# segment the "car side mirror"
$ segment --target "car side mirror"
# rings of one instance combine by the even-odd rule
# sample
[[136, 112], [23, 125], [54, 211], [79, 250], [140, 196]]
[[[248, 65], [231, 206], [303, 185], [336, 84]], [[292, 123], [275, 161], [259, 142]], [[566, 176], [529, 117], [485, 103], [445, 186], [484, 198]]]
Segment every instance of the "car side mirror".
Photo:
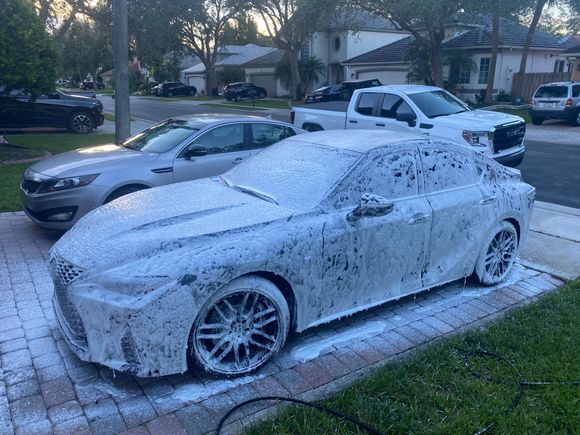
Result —
[[402, 113], [397, 115], [396, 120], [399, 121], [408, 123], [409, 127], [414, 127], [416, 124], [416, 115], [413, 113]]
[[186, 150], [184, 154], [185, 159], [189, 159], [193, 157], [199, 157], [204, 156], [208, 154], [208, 149], [205, 147], [201, 145], [195, 144], [189, 146]]
[[351, 212], [347, 214], [346, 218], [351, 224], [363, 217], [367, 217], [384, 216], [392, 212], [394, 207], [393, 203], [382, 197], [374, 194], [364, 193], [359, 203]]

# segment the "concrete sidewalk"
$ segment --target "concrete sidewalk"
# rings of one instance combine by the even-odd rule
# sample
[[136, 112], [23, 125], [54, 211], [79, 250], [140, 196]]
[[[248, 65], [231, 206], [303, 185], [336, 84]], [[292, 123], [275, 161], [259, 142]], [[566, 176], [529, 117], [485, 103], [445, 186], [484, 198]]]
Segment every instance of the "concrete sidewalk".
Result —
[[525, 140], [542, 142], [566, 145], [573, 145], [580, 146], [580, 127], [572, 127], [562, 120], [548, 120], [538, 126], [531, 124], [526, 124], [526, 131]]
[[580, 209], [572, 208], [544, 202], [536, 201], [533, 213], [527, 242], [520, 252], [520, 260], [522, 264], [564, 279], [573, 279], [580, 276]]

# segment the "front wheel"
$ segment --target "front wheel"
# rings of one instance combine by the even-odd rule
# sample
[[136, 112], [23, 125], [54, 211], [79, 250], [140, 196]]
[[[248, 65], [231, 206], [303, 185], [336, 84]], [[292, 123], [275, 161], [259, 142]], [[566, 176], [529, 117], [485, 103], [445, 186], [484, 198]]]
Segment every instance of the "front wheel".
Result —
[[266, 92], [264, 91], [259, 91], [258, 96], [259, 99], [262, 99], [266, 97]]
[[87, 134], [91, 132], [94, 128], [94, 122], [91, 116], [84, 112], [76, 112], [71, 115], [69, 122], [69, 129], [73, 132], [79, 134]]
[[541, 125], [545, 119], [537, 117], [532, 117], [532, 124], [535, 125]]
[[196, 365], [200, 366], [210, 374], [237, 376], [249, 373], [263, 366], [275, 356], [283, 346], [289, 331], [290, 317], [287, 303], [280, 291], [272, 282], [255, 276], [247, 276], [235, 279], [218, 291], [207, 301], [198, 314], [194, 322], [190, 336], [190, 357]]
[[512, 267], [518, 252], [518, 236], [515, 227], [510, 223], [506, 221], [502, 221], [494, 230], [484, 243], [476, 264], [475, 273], [481, 283], [487, 285], [494, 285], [504, 280], [510, 271]]

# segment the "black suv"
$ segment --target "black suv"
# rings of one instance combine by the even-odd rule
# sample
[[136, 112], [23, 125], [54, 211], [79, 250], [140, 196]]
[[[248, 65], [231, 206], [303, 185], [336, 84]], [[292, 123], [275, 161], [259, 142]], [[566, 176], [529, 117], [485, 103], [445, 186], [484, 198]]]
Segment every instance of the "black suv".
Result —
[[236, 101], [241, 101], [242, 99], [265, 98], [268, 92], [264, 88], [255, 86], [254, 84], [247, 82], [236, 82], [228, 84], [224, 87], [223, 94], [227, 101], [235, 100]]
[[197, 91], [196, 87], [186, 85], [180, 82], [165, 82], [158, 85], [156, 91], [158, 96], [166, 97], [181, 96], [192, 96], [196, 95]]
[[382, 85], [378, 79], [361, 79], [357, 80], [350, 80], [342, 82], [342, 97], [344, 101], [349, 101], [352, 96], [353, 92], [357, 89], [373, 87]]
[[32, 99], [29, 94], [20, 90], [12, 90], [8, 92], [0, 85], [0, 130], [17, 130], [32, 127], [46, 127], [67, 128], [75, 133], [82, 134], [90, 133], [95, 128], [103, 124], [104, 120], [102, 103], [98, 99], [62, 93], [58, 91]]

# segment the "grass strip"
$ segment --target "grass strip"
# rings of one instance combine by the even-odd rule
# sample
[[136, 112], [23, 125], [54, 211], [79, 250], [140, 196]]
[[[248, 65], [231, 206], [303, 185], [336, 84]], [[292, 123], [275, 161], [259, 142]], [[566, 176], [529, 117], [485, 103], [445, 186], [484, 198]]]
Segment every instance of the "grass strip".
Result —
[[[532, 433], [577, 433], [580, 426], [580, 387], [576, 385], [549, 385], [525, 388], [517, 406], [512, 409], [512, 402], [518, 391], [518, 377], [510, 363], [516, 367], [526, 381], [580, 381], [580, 279], [565, 285], [558, 291], [542, 297], [535, 303], [510, 312], [505, 317], [482, 328], [471, 330], [419, 351], [400, 361], [391, 363], [322, 403], [326, 407], [353, 417], [385, 433], [439, 434], [460, 433], [474, 433], [487, 427], [491, 429], [488, 433], [509, 434]], [[292, 406], [282, 410], [277, 417], [246, 430], [245, 434], [343, 434], [360, 433], [352, 425], [315, 410]], [[500, 355], [504, 360], [474, 356], [475, 351], [488, 351]]]

